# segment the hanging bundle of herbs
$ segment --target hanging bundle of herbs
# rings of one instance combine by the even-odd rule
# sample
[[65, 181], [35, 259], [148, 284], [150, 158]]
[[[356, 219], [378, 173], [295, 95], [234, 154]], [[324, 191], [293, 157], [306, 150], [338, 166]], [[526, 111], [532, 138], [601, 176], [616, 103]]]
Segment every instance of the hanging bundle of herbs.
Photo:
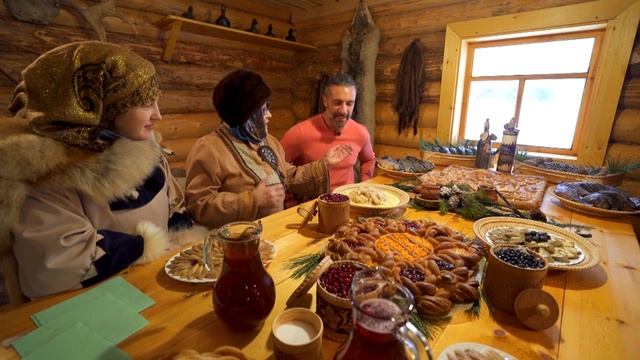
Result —
[[403, 53], [396, 81], [396, 95], [394, 103], [394, 108], [399, 118], [398, 135], [404, 130], [413, 127], [414, 135], [417, 134], [417, 129], [419, 114], [419, 108], [425, 83], [424, 62], [422, 47], [419, 39], [415, 39], [407, 48]]

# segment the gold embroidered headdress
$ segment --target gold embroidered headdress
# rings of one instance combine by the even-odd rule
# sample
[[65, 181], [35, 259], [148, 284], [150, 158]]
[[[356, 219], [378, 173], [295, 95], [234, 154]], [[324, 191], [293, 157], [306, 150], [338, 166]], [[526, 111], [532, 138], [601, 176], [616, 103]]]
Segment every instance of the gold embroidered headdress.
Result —
[[10, 109], [14, 113], [29, 120], [31, 128], [35, 133], [57, 139], [66, 143], [95, 151], [102, 151], [114, 141], [103, 136], [106, 130], [113, 130], [115, 117], [127, 112], [130, 107], [142, 105], [151, 101], [160, 94], [154, 66], [148, 61], [119, 45], [94, 41], [67, 44], [49, 51], [38, 58], [22, 72], [23, 81], [16, 87]]

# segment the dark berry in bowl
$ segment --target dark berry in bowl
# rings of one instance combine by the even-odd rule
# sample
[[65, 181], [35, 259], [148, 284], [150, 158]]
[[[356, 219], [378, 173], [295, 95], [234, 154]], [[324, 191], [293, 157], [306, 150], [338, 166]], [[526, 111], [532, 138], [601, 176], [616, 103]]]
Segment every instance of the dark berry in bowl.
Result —
[[337, 263], [330, 266], [320, 277], [320, 285], [328, 292], [336, 296], [347, 299], [349, 295], [349, 292], [352, 280], [356, 272], [362, 270], [361, 268], [351, 263]]
[[346, 195], [338, 193], [326, 193], [319, 196], [319, 199], [326, 202], [331, 203], [340, 203], [349, 201], [349, 197]]
[[516, 247], [504, 247], [504, 248], [495, 249], [494, 253], [497, 258], [511, 265], [525, 269], [541, 269], [545, 267], [545, 261], [540, 257], [531, 253], [524, 248]]

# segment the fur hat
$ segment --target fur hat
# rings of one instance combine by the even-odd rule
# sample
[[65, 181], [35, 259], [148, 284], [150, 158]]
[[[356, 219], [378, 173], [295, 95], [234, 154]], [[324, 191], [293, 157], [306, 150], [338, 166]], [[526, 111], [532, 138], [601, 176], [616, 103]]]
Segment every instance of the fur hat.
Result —
[[115, 118], [121, 114], [126, 113], [130, 107], [150, 102], [160, 94], [154, 66], [148, 61], [119, 45], [94, 41], [86, 41], [67, 44], [49, 51], [39, 57], [22, 72], [23, 80], [15, 89], [10, 109], [16, 115], [28, 119], [33, 132], [77, 146], [98, 151], [104, 150], [110, 144], [100, 139], [101, 129], [113, 130]]
[[269, 98], [271, 94], [269, 87], [265, 84], [261, 76], [253, 72], [245, 70], [238, 70], [229, 74], [218, 83], [214, 90], [212, 99], [214, 107], [223, 121], [232, 127], [242, 126]]

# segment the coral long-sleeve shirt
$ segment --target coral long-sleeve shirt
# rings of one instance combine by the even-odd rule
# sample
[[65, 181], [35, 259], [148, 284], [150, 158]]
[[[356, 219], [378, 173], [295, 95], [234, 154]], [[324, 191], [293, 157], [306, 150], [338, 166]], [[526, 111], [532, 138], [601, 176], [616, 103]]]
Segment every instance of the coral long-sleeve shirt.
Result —
[[286, 160], [296, 165], [302, 165], [323, 158], [326, 152], [332, 147], [339, 144], [349, 144], [353, 149], [351, 155], [338, 164], [329, 169], [330, 177], [330, 187], [331, 191], [342, 185], [354, 183], [355, 177], [353, 167], [357, 160], [360, 160], [361, 181], [369, 179], [374, 175], [375, 157], [367, 128], [351, 119], [347, 122], [343, 130], [338, 134], [328, 127], [322, 118], [322, 113], [295, 125], [286, 132], [281, 141], [285, 152]]

